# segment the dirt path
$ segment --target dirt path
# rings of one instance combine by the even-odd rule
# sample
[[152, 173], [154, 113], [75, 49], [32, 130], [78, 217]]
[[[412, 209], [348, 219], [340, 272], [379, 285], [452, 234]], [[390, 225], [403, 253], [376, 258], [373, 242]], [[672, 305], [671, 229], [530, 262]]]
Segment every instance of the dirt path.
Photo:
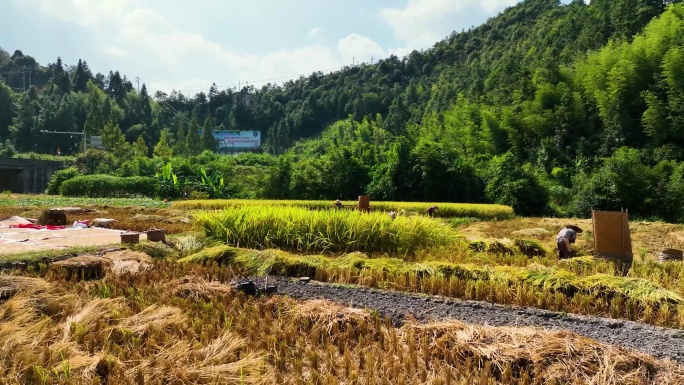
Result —
[[484, 302], [466, 301], [434, 296], [420, 296], [407, 293], [384, 291], [356, 287], [324, 284], [316, 282], [305, 284], [281, 277], [269, 277], [269, 282], [276, 282], [278, 286], [278, 293], [288, 295], [296, 299], [326, 299], [348, 307], [375, 309], [398, 325], [402, 324], [409, 314], [419, 321], [442, 320], [457, 320], [467, 323], [500, 326], [538, 327], [551, 330], [569, 330], [604, 343], [631, 348], [658, 358], [668, 358], [684, 364], [684, 330], [663, 328], [629, 321], [572, 315], [530, 308], [497, 305]]
[[[8, 255], [27, 252], [37, 251], [66, 249], [71, 247], [80, 246], [90, 246], [115, 245], [121, 243], [120, 230], [114, 230], [99, 228], [89, 228], [85, 229], [71, 228], [67, 228], [60, 230], [47, 230], [19, 229], [4, 227], [0, 227], [0, 255]], [[140, 233], [140, 240], [146, 240], [146, 234]]]

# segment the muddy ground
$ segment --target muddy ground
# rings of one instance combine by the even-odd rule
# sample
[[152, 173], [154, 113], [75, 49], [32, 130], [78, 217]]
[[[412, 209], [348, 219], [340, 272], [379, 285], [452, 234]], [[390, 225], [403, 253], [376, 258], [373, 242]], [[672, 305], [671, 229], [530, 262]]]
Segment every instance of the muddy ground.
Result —
[[[279, 295], [288, 295], [296, 299], [326, 299], [348, 307], [376, 309], [381, 315], [390, 318], [395, 325], [399, 326], [410, 316], [421, 322], [436, 320], [456, 320], [467, 323], [497, 326], [536, 327], [551, 330], [568, 330], [604, 343], [631, 348], [658, 358], [671, 359], [684, 364], [684, 330], [663, 328], [629, 321], [566, 314], [531, 308], [497, 305], [484, 302], [466, 301], [436, 296], [415, 295], [406, 293], [376, 290], [359, 287], [325, 284], [317, 282], [301, 283], [288, 278], [270, 276], [267, 284], [277, 283]], [[263, 280], [259, 278], [258, 282], [263, 285]]]

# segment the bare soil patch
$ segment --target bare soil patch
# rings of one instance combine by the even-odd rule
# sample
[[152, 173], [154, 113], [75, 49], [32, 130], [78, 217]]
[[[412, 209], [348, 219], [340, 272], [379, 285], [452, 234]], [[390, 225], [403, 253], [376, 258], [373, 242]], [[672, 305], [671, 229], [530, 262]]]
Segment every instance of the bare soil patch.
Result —
[[[62, 230], [42, 230], [7, 228], [0, 228], [0, 255], [8, 255], [34, 251], [66, 249], [71, 247], [82, 246], [94, 246], [115, 244], [119, 244], [121, 240], [120, 236], [121, 230], [113, 230], [97, 228], [89, 228], [85, 229], [73, 228], [66, 228]], [[144, 233], [140, 235], [140, 240], [146, 240], [146, 236]]]

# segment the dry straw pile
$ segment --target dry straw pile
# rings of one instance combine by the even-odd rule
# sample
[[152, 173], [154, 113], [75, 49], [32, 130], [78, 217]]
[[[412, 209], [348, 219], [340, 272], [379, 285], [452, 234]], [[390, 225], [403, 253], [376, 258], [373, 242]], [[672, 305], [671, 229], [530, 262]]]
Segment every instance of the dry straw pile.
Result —
[[39, 278], [35, 278], [19, 276], [0, 275], [0, 301], [9, 298], [20, 291], [24, 291], [28, 289], [46, 289], [50, 286], [47, 282]]
[[16, 282], [12, 297], [0, 303], [0, 383], [45, 384], [409, 384], [421, 383], [442, 384], [684, 384], [684, 372], [680, 366], [631, 351], [602, 345], [571, 333], [509, 328], [480, 327], [458, 323], [426, 324], [410, 323], [398, 329], [371, 312], [346, 308], [324, 301], [297, 302], [283, 297], [255, 299], [233, 291], [227, 283], [235, 277], [229, 268], [217, 268], [152, 261], [153, 268], [136, 275], [108, 275], [101, 281], [57, 280], [51, 283], [35, 281], [38, 290]]
[[49, 293], [29, 290], [23, 293], [15, 292], [15, 296], [0, 305], [0, 383], [43, 384], [163, 384], [272, 383], [264, 352], [254, 352], [246, 346], [245, 339], [226, 329], [211, 339], [193, 331], [191, 318], [180, 307], [154, 304], [136, 312], [141, 303], [131, 303], [122, 297], [100, 298], [62, 292], [56, 287]]
[[152, 264], [152, 258], [145, 253], [128, 250], [122, 250], [105, 253], [100, 255], [82, 255], [56, 262], [52, 264], [50, 269], [54, 274], [63, 276], [69, 280], [73, 278], [82, 279], [98, 279], [104, 277], [108, 271], [116, 275], [129, 274], [139, 274], [151, 268]]

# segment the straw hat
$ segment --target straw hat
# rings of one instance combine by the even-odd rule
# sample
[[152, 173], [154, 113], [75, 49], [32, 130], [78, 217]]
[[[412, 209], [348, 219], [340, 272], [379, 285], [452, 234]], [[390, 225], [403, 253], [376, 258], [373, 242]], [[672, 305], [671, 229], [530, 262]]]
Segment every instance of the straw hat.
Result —
[[579, 226], [572, 224], [566, 224], [565, 227], [573, 230], [577, 233], [582, 233], [583, 231]]

